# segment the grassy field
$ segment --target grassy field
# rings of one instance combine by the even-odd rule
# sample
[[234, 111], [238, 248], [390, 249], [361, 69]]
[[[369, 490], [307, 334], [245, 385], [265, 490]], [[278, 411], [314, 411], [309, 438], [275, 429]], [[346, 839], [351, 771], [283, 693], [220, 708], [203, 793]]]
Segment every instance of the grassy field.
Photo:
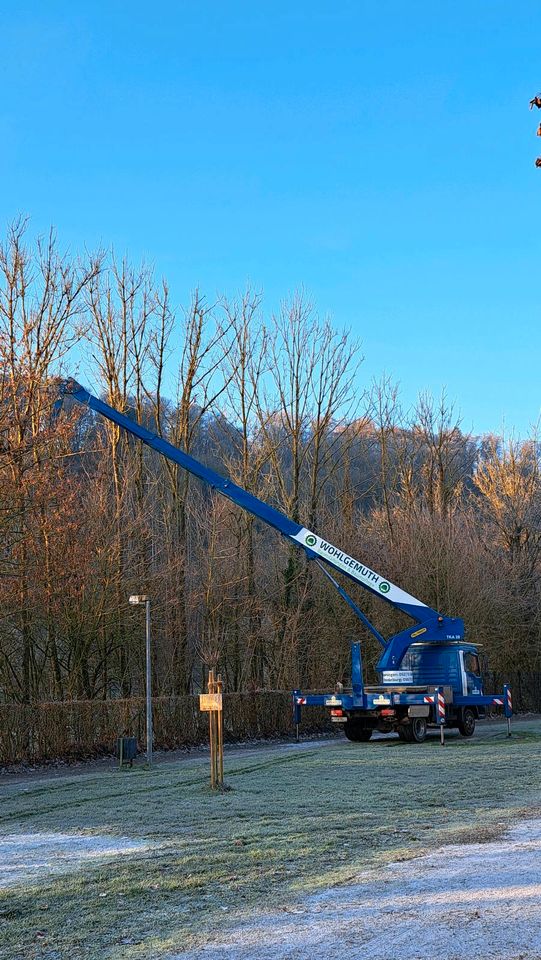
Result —
[[203, 943], [218, 927], [234, 923], [255, 910], [290, 903], [303, 894], [354, 879], [361, 870], [411, 856], [443, 842], [490, 839], [516, 817], [541, 815], [541, 721], [515, 722], [513, 739], [507, 740], [503, 724], [488, 725], [469, 742], [452, 735], [442, 750], [436, 737], [419, 746], [388, 739], [357, 745], [342, 741], [269, 747], [226, 755], [226, 779], [231, 791], [213, 795], [207, 787], [208, 763], [206, 757], [163, 763], [149, 773], [141, 766], [125, 771], [111, 770], [52, 778], [41, 776], [16, 783], [1, 779], [0, 836], [45, 832], [80, 833], [150, 840], [151, 848], [105, 863], [91, 865], [42, 881], [0, 891], [0, 957], [4, 960], [78, 960], [160, 958]]

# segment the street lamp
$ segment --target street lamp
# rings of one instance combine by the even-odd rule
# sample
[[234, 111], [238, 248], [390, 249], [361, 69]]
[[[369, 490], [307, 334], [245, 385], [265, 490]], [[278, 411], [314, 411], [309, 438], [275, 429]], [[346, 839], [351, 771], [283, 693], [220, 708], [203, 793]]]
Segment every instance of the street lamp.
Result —
[[148, 767], [152, 766], [153, 727], [152, 718], [152, 697], [151, 658], [150, 635], [150, 598], [145, 595], [133, 595], [129, 597], [129, 603], [133, 605], [140, 605], [144, 604], [146, 609], [146, 729], [147, 751], [147, 757]]

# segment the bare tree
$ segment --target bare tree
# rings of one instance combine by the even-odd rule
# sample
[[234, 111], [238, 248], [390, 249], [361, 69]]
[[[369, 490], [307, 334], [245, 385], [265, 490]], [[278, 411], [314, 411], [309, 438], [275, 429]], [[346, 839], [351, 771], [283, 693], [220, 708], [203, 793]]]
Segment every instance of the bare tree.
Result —
[[33, 248], [26, 245], [27, 221], [17, 220], [9, 227], [6, 241], [0, 245], [0, 362], [3, 412], [6, 419], [3, 431], [4, 467], [12, 487], [12, 504], [9, 517], [4, 517], [10, 528], [10, 576], [16, 601], [11, 618], [11, 630], [20, 640], [21, 655], [20, 670], [11, 662], [7, 673], [17, 686], [19, 698], [27, 702], [36, 696], [38, 674], [42, 669], [37, 656], [37, 642], [31, 601], [37, 533], [42, 551], [41, 576], [45, 589], [44, 630], [45, 636], [43, 657], [52, 659], [58, 694], [61, 690], [58, 652], [51, 610], [53, 585], [48, 515], [50, 508], [44, 488], [59, 436], [52, 423], [51, 408], [56, 398], [50, 388], [54, 377], [60, 372], [62, 360], [82, 335], [84, 316], [84, 291], [99, 273], [101, 262], [100, 256], [85, 261], [74, 261], [59, 252], [53, 230], [45, 239], [38, 238]]
[[[354, 391], [355, 379], [360, 359], [358, 345], [346, 332], [336, 334], [328, 321], [321, 322], [315, 315], [311, 304], [300, 294], [284, 304], [278, 317], [274, 318], [273, 332], [269, 339], [270, 383], [264, 402], [258, 401], [260, 427], [266, 443], [274, 481], [280, 502], [287, 515], [297, 522], [317, 527], [320, 506], [326, 488], [340, 468], [342, 450], [341, 437], [343, 426], [356, 414], [358, 402]], [[290, 608], [298, 606], [299, 597], [310, 597], [310, 569], [294, 547], [289, 547], [284, 574], [282, 631], [285, 635]], [[303, 615], [293, 619], [300, 624], [303, 637], [299, 640], [298, 678], [306, 679], [312, 640], [305, 600]]]
[[[227, 336], [228, 327], [217, 323], [214, 306], [208, 306], [203, 296], [196, 292], [178, 330], [163, 296], [160, 301], [161, 326], [155, 354], [158, 383], [162, 384], [168, 347], [176, 338], [181, 342], [181, 357], [178, 371], [176, 401], [172, 407], [166, 408], [158, 392], [155, 408], [155, 416], [158, 430], [175, 445], [187, 453], [192, 453], [208, 413], [213, 410], [226, 385], [221, 376], [224, 355], [228, 351]], [[176, 603], [170, 603], [170, 618], [168, 628], [174, 649], [171, 665], [174, 692], [186, 692], [191, 689], [196, 645], [189, 637], [188, 620], [188, 594], [191, 588], [187, 576], [187, 569], [190, 562], [189, 492], [191, 487], [189, 474], [173, 462], [165, 460], [163, 464], [166, 481], [163, 520], [171, 562], [171, 572], [174, 579], [170, 587]]]
[[[144, 418], [144, 400], [150, 387], [149, 378], [153, 371], [152, 352], [160, 312], [151, 272], [145, 265], [135, 268], [125, 260], [119, 263], [113, 257], [108, 269], [95, 277], [88, 288], [87, 299], [90, 321], [87, 336], [93, 360], [108, 403], [123, 411], [129, 411], [140, 423]], [[119, 673], [123, 692], [129, 695], [131, 684], [127, 643], [125, 607], [125, 592], [128, 573], [137, 578], [140, 589], [144, 589], [150, 575], [150, 553], [149, 532], [146, 525], [148, 493], [146, 487], [146, 472], [143, 468], [143, 450], [141, 444], [131, 445], [126, 435], [117, 425], [108, 422], [100, 426], [100, 434], [106, 437], [112, 484], [111, 502], [106, 511], [116, 535], [111, 548], [115, 554], [116, 620], [114, 628], [119, 659]]]

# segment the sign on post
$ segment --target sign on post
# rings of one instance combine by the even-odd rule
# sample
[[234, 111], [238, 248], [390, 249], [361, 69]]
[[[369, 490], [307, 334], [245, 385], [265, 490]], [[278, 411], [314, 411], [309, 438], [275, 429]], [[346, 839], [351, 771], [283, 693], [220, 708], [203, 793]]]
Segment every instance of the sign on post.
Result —
[[200, 710], [203, 712], [218, 711], [222, 711], [222, 695], [217, 693], [200, 694]]
[[215, 680], [213, 670], [210, 669], [208, 679], [208, 692], [200, 695], [200, 711], [209, 713], [210, 761], [210, 781], [211, 789], [224, 789], [223, 778], [223, 721], [222, 682], [220, 674]]

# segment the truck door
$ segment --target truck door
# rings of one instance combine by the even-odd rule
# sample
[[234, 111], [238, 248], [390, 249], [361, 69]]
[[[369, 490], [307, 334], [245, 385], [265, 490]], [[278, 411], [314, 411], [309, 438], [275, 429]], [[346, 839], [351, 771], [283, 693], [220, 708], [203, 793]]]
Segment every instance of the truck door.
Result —
[[471, 651], [462, 651], [463, 673], [463, 687], [465, 695], [482, 695], [482, 681], [480, 673], [480, 669], [479, 658], [477, 654]]

